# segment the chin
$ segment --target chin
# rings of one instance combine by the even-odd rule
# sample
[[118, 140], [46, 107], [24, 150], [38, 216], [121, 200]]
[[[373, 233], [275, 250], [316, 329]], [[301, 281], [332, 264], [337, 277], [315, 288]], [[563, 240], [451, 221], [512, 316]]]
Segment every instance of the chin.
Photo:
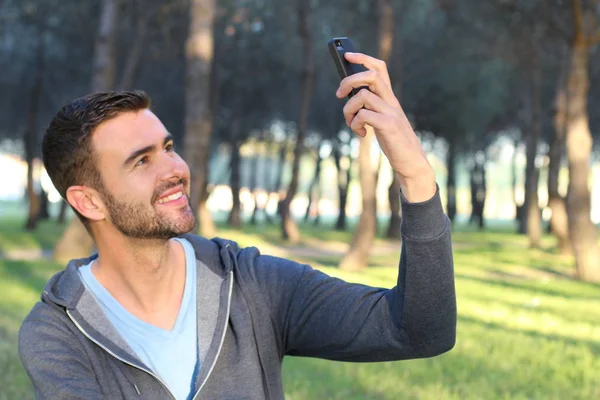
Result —
[[176, 230], [180, 232], [180, 235], [191, 232], [192, 231], [196, 228], [196, 222], [195, 218], [193, 214], [190, 214], [189, 218], [188, 216], [182, 218], [178, 221], [177, 225], [180, 229]]

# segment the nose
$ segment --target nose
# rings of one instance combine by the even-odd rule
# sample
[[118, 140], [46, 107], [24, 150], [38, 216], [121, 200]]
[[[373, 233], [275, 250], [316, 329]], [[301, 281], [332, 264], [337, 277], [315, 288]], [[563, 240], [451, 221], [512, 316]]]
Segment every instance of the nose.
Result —
[[164, 153], [161, 160], [160, 181], [167, 181], [177, 179], [177, 180], [182, 179], [189, 181], [190, 173], [189, 168], [187, 164], [180, 156], [175, 153]]

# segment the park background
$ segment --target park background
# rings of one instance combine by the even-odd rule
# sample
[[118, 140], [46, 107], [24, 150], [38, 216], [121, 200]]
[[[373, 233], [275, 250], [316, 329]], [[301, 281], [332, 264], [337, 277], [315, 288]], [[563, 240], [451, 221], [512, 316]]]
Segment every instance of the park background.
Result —
[[64, 266], [65, 260], [89, 254], [94, 247], [84, 229], [54, 189], [40, 162], [40, 144], [46, 124], [62, 105], [93, 90], [144, 89], [153, 99], [155, 112], [164, 122], [193, 173], [191, 201], [199, 216], [199, 234], [230, 238], [268, 253], [301, 261], [346, 280], [384, 287], [394, 286], [401, 242], [398, 184], [373, 138], [357, 139], [345, 126], [342, 113], [343, 101], [334, 97], [339, 80], [328, 53], [327, 41], [336, 36], [349, 36], [358, 50], [385, 60], [396, 92], [436, 171], [445, 210], [452, 219], [459, 321], [456, 347], [448, 353], [432, 359], [378, 364], [350, 364], [289, 357], [284, 365], [286, 399], [600, 399], [600, 257], [597, 230], [600, 219], [600, 168], [598, 147], [600, 92], [600, 2], [593, 0], [253, 0], [0, 0], [0, 329], [0, 399], [32, 399], [32, 389], [17, 355], [16, 340], [20, 323], [39, 296], [46, 280]]

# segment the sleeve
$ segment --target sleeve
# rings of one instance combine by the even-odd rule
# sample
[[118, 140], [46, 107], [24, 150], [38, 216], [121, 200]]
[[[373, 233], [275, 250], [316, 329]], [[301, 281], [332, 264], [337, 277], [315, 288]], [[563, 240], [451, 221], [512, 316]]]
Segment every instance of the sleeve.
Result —
[[421, 358], [439, 355], [454, 347], [456, 332], [456, 308], [450, 223], [443, 211], [438, 190], [433, 198], [423, 203], [409, 203], [402, 197], [403, 222], [402, 229], [402, 244], [397, 285], [390, 289], [379, 288], [346, 282], [304, 265], [285, 259], [268, 256], [257, 256], [253, 274], [260, 293], [265, 297], [282, 338], [283, 352], [288, 355], [315, 357], [344, 361], [367, 362]]
[[[19, 334], [19, 354], [24, 367], [33, 385], [36, 399], [83, 399], [92, 400], [105, 398], [92, 370], [86, 354], [77, 344], [77, 339], [72, 333], [61, 321], [50, 315], [34, 317], [30, 314], [21, 327]], [[41, 307], [50, 307], [46, 304]]]

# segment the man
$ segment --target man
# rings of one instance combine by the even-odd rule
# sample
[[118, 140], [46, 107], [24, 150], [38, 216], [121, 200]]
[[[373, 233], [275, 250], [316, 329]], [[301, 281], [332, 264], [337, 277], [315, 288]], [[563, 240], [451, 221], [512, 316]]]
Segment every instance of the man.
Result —
[[53, 119], [43, 140], [44, 165], [61, 195], [66, 198], [91, 233], [99, 251], [89, 258], [73, 260], [48, 282], [41, 299], [23, 322], [19, 337], [19, 353], [39, 398], [48, 399], [278, 399], [283, 398], [281, 368], [284, 355], [315, 357], [344, 361], [365, 362], [431, 357], [449, 351], [455, 344], [456, 314], [450, 224], [442, 209], [434, 173], [392, 90], [385, 63], [366, 55], [348, 54], [347, 61], [364, 65], [369, 70], [343, 79], [336, 94], [343, 99], [354, 88], [369, 86], [350, 99], [343, 109], [347, 124], [359, 135], [364, 137], [368, 125], [373, 128], [383, 151], [400, 179], [403, 213], [403, 239], [398, 285], [390, 290], [346, 283], [293, 261], [262, 255], [254, 248], [240, 249], [232, 242], [219, 239], [210, 240], [189, 234], [196, 222], [188, 201], [190, 170], [174, 149], [172, 139], [158, 118], [149, 110], [149, 100], [143, 92], [113, 92], [93, 94], [68, 104]]

